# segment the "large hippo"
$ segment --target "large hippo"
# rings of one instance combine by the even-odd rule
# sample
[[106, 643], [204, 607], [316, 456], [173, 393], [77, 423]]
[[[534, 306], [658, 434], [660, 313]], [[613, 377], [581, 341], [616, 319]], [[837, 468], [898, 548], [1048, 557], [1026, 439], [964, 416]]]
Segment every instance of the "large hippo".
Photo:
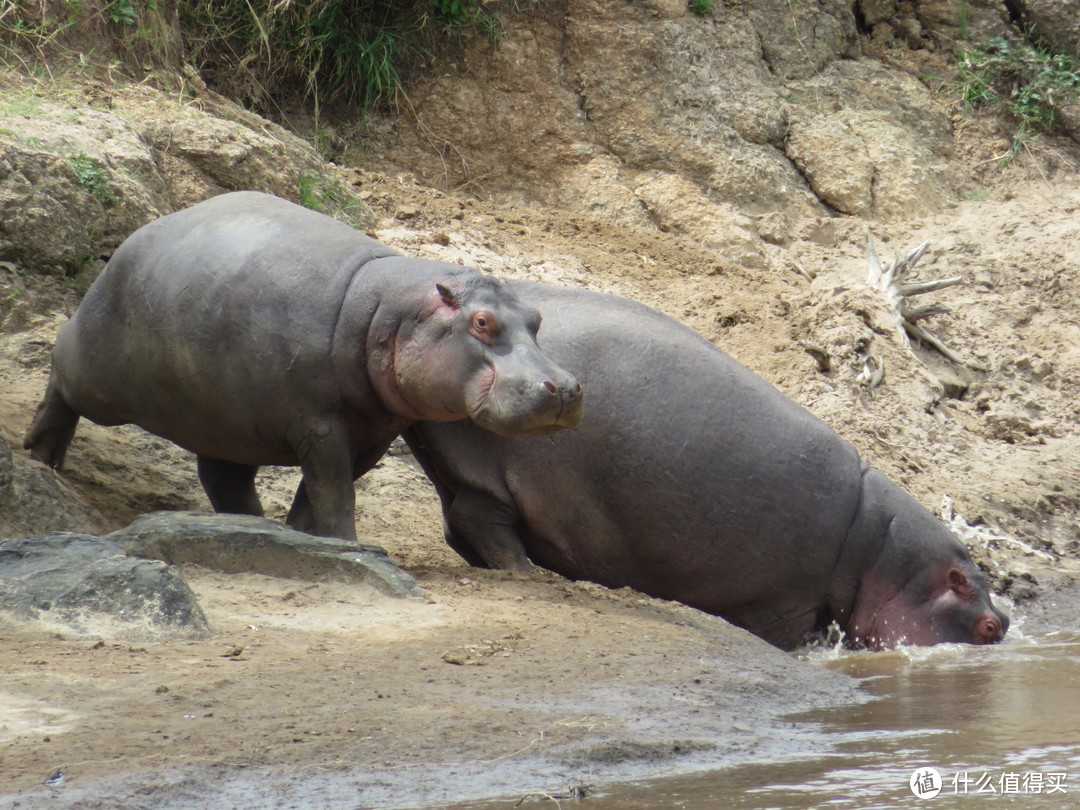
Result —
[[722, 616], [786, 650], [835, 621], [853, 645], [871, 648], [944, 642], [993, 643], [1002, 639], [1009, 620], [992, 602], [983, 577], [960, 542], [912, 497], [861, 461], [854, 448], [822, 422], [688, 328], [643, 305], [609, 295], [513, 281], [510, 288], [545, 317], [540, 339], [552, 358], [576, 375], [588, 393], [588, 408], [578, 429], [531, 441], [496, 437], [466, 423], [416, 422], [405, 436], [442, 498], [447, 541], [472, 565], [525, 570], [533, 563], [572, 578], [633, 588]]
[[103, 425], [134, 423], [197, 454], [200, 480], [217, 511], [262, 514], [253, 481], [259, 465], [300, 465], [303, 478], [287, 520], [292, 526], [322, 535], [355, 539], [353, 481], [375, 464], [395, 437], [414, 420], [470, 419], [486, 430], [517, 436], [539, 435], [578, 424], [582, 394], [578, 381], [543, 355], [535, 341], [540, 314], [521, 303], [501, 280], [455, 265], [407, 258], [334, 219], [261, 192], [224, 194], [155, 221], [137, 231], [120, 246], [57, 339], [48, 387], [24, 442], [35, 459], [60, 467], [80, 415]]

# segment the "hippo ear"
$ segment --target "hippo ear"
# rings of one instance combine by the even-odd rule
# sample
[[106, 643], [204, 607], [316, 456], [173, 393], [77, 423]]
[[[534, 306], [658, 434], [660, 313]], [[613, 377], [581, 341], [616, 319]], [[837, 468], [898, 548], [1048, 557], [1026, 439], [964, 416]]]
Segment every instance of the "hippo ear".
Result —
[[957, 595], [966, 600], [970, 600], [973, 595], [973, 590], [969, 577], [957, 568], [951, 568], [947, 575], [947, 583], [950, 589], [954, 591]]
[[461, 305], [456, 293], [443, 283], [437, 281], [436, 285], [443, 302], [452, 309], [459, 309]]

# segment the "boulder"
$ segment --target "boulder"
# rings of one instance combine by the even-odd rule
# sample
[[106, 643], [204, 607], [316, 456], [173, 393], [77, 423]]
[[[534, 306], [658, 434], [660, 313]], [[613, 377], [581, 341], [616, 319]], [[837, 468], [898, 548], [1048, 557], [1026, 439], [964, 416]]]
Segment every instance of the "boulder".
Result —
[[401, 598], [427, 598], [412, 577], [397, 567], [382, 547], [304, 534], [267, 519], [250, 516], [181, 511], [177, 512], [157, 512], [141, 516], [124, 529], [107, 535], [106, 539], [116, 543], [132, 555], [160, 560], [173, 564], [195, 564], [227, 573], [249, 572], [271, 576], [314, 581], [327, 580], [362, 583], [386, 595]]
[[103, 521], [93, 508], [86, 504], [62, 477], [44, 465], [28, 460], [23, 453], [13, 455], [10, 443], [0, 434], [0, 538], [23, 537], [53, 531], [92, 533], [100, 527]]
[[22, 620], [41, 622], [82, 632], [110, 635], [116, 634], [201, 636], [209, 632], [209, 626], [193, 592], [176, 569], [160, 562], [129, 557], [116, 543], [90, 535], [61, 532], [54, 532], [36, 536], [0, 541], [0, 610]]

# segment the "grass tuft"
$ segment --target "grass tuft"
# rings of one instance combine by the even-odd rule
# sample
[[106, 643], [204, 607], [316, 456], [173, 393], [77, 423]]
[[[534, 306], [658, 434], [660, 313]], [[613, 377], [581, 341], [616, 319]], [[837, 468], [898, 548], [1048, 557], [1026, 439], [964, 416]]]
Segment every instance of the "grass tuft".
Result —
[[1080, 66], [1074, 58], [1061, 54], [1055, 54], [1040, 46], [1026, 43], [1012, 43], [1000, 37], [990, 40], [983, 48], [961, 51], [958, 58], [959, 79], [955, 84], [966, 110], [974, 107], [991, 107], [1008, 111], [1018, 123], [1010, 155], [1014, 156], [1030, 141], [1043, 133], [1052, 132], [1060, 123], [1060, 110], [1080, 97]]

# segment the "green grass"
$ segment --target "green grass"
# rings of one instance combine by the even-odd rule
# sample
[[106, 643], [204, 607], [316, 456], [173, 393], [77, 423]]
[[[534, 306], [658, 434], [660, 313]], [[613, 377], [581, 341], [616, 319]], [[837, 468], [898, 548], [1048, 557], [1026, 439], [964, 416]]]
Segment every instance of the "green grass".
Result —
[[310, 171], [301, 175], [298, 182], [298, 194], [300, 203], [307, 208], [329, 215], [355, 228], [363, 230], [372, 225], [361, 214], [361, 210], [354, 196], [340, 179], [318, 172]]
[[712, 12], [714, 0], [689, 0], [688, 5], [689, 10], [693, 13], [700, 16], [704, 16]]
[[1052, 132], [1060, 122], [1060, 108], [1080, 97], [1080, 66], [1074, 58], [1061, 54], [1055, 54], [1042, 47], [1025, 43], [1013, 44], [1001, 37], [990, 40], [983, 48], [960, 51], [958, 59], [958, 79], [956, 86], [966, 110], [975, 107], [990, 107], [1008, 111], [1018, 123], [1010, 155], [1015, 155], [1026, 143], [1044, 133]]
[[180, 0], [180, 13], [195, 66], [212, 67], [223, 81], [245, 77], [268, 98], [282, 89], [299, 86], [317, 101], [341, 99], [365, 111], [393, 99], [402, 87], [404, 73], [411, 65], [429, 62], [440, 46], [471, 28], [495, 37], [499, 29], [499, 14], [536, 3], [540, 0]]

